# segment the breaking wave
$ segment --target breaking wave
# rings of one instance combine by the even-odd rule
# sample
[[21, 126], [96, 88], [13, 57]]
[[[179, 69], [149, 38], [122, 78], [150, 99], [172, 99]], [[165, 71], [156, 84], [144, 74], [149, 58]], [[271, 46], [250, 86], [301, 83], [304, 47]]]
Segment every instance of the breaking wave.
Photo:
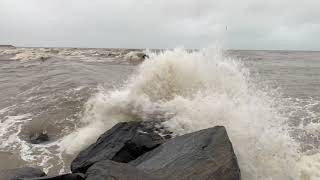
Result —
[[[313, 153], [303, 152], [299, 141], [291, 135], [295, 127], [289, 125], [290, 118], [285, 112], [285, 103], [275, 91], [264, 88], [259, 84], [253, 82], [249, 71], [239, 60], [224, 56], [222, 52], [216, 49], [209, 49], [198, 51], [188, 51], [181, 49], [177, 49], [154, 54], [150, 54], [148, 59], [139, 66], [136, 72], [123, 86], [111, 91], [105, 91], [102, 87], [99, 92], [87, 102], [85, 111], [82, 119], [83, 127], [63, 139], [62, 146], [67, 153], [75, 153], [94, 141], [102, 133], [118, 122], [139, 120], [150, 121], [157, 121], [177, 135], [183, 134], [218, 125], [225, 125], [237, 155], [243, 179], [248, 180], [284, 180], [288, 179], [313, 180], [320, 178], [320, 155], [317, 149], [313, 149]], [[320, 127], [314, 124], [308, 128], [313, 129]], [[320, 131], [316, 129], [314, 133]]]
[[106, 62], [120, 64], [137, 64], [143, 61], [146, 55], [142, 50], [134, 49], [92, 49], [70, 48], [0, 48], [0, 56], [7, 56], [9, 60], [27, 61], [31, 61], [38, 60], [45, 61], [51, 58], [59, 58], [67, 60], [72, 60], [88, 62]]

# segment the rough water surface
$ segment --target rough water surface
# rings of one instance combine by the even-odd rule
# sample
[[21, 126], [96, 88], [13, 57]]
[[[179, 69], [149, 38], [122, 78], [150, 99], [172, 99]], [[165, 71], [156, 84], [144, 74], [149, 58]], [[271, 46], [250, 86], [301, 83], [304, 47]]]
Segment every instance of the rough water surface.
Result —
[[[131, 57], [134, 50], [116, 49], [36, 48], [1, 48], [0, 56], [0, 162], [11, 161], [9, 164], [0, 163], [1, 168], [14, 167], [25, 164], [42, 166], [50, 174], [60, 173], [69, 171], [69, 164], [75, 154], [96, 140], [98, 136], [118, 122], [139, 120], [160, 122], [171, 131], [179, 135], [218, 125], [222, 125], [226, 127], [238, 158], [243, 179], [254, 180], [292, 180], [314, 180], [320, 178], [320, 113], [320, 52], [276, 51], [223, 51], [216, 49], [207, 49], [196, 51], [188, 51], [181, 49], [162, 51], [145, 51], [149, 57], [142, 63]], [[39, 132], [46, 132], [51, 140], [42, 144], [32, 144], [28, 142], [30, 135]]]

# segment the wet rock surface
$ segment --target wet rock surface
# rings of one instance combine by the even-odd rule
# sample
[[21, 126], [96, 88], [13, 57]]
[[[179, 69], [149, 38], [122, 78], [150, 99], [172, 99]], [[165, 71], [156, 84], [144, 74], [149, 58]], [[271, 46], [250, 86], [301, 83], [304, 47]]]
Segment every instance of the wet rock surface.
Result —
[[84, 179], [84, 174], [76, 173], [74, 174], [65, 174], [54, 176], [48, 176], [33, 178], [24, 178], [20, 180], [84, 180], [85, 178]]
[[5, 170], [1, 170], [0, 173], [0, 180], [18, 180], [22, 178], [23, 178], [42, 177], [46, 175], [42, 170], [31, 167], [21, 167], [23, 168], [18, 168]]
[[106, 160], [112, 160], [118, 162], [122, 162], [126, 163], [131, 161], [135, 159], [141, 155], [155, 148], [164, 142], [164, 138], [150, 129], [141, 122], [124, 122], [116, 125], [112, 128], [99, 137], [97, 141], [86, 149], [80, 152], [78, 156], [74, 160], [71, 165], [72, 172], [80, 172], [85, 173], [88, 168], [93, 164], [99, 161]]
[[89, 168], [86, 174], [86, 179], [89, 180], [159, 180], [161, 179], [151, 176], [153, 175], [148, 174], [143, 171], [136, 168], [136, 167], [129, 165], [131, 164], [120, 163], [108, 160], [104, 160], [97, 163], [96, 163]]
[[232, 145], [229, 139], [225, 127], [217, 126], [212, 128], [207, 129], [177, 137], [168, 141], [152, 151], [143, 155], [130, 163], [140, 169], [150, 173], [157, 177], [161, 177], [165, 179], [180, 180], [191, 180], [195, 179], [208, 180], [236, 180], [240, 179], [240, 171], [235, 154], [234, 154]]

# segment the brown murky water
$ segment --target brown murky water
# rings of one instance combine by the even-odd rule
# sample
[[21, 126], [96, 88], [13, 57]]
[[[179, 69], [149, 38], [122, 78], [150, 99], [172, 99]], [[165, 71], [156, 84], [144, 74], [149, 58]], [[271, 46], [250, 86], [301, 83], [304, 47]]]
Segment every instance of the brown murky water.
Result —
[[[52, 174], [68, 171], [68, 167], [73, 155], [67, 155], [61, 152], [60, 143], [63, 137], [76, 130], [82, 124], [79, 120], [83, 115], [84, 107], [90, 97], [96, 94], [102, 88], [107, 90], [115, 89], [125, 82], [136, 69], [139, 63], [135, 60], [125, 56], [133, 50], [105, 49], [65, 49], [51, 48], [41, 49], [20, 48], [16, 49], [0, 49], [0, 169], [15, 167], [27, 164], [42, 166]], [[320, 52], [272, 51], [227, 51], [228, 56], [240, 59], [250, 71], [253, 80], [272, 89], [280, 89], [281, 93], [280, 98], [289, 99], [292, 104], [286, 110], [290, 119], [290, 126], [303, 127], [311, 123], [320, 123]], [[301, 128], [291, 133], [300, 135], [295, 138], [303, 142], [302, 149], [307, 150], [319, 150], [319, 136], [307, 134]], [[32, 133], [46, 131], [50, 138], [49, 142], [37, 145], [30, 144], [28, 138]]]

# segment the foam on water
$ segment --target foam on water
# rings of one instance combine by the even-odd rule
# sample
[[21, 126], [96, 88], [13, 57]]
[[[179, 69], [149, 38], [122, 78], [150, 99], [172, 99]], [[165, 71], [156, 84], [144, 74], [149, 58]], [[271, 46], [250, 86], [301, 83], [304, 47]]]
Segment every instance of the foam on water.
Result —
[[288, 125], [290, 120], [283, 109], [288, 107], [282, 106], [283, 102], [278, 96], [273, 96], [274, 92], [263, 88], [252, 82], [248, 69], [244, 67], [239, 60], [226, 57], [218, 50], [202, 50], [198, 52], [189, 52], [179, 49], [171, 51], [166, 51], [159, 54], [151, 54], [149, 59], [140, 65], [136, 73], [120, 88], [110, 91], [102, 90], [87, 102], [82, 122], [84, 126], [65, 138], [61, 144], [65, 151], [69, 153], [75, 153], [94, 141], [102, 133], [118, 122], [138, 120], [153, 121], [159, 121], [170, 130], [179, 135], [218, 125], [222, 125], [226, 127], [238, 158], [243, 180], [284, 180], [288, 179], [313, 180], [320, 178], [320, 157], [318, 149], [313, 149], [313, 153], [302, 152], [298, 141], [289, 135], [295, 128]]
[[28, 61], [39, 60], [43, 61], [47, 60], [51, 58], [58, 58], [68, 60], [73, 60], [87, 62], [106, 62], [120, 64], [129, 64], [133, 63], [136, 64], [142, 61], [143, 58], [139, 57], [140, 52], [141, 50], [117, 49], [90, 49], [68, 48], [0, 48], [0, 56], [9, 56], [9, 59], [13, 60], [24, 61]]
[[31, 120], [32, 114], [23, 114], [15, 116], [6, 116], [3, 120], [0, 127], [0, 150], [18, 153], [19, 157], [24, 161], [28, 163], [28, 165], [35, 165], [43, 168], [46, 173], [54, 166], [48, 161], [54, 158], [60, 159], [62, 165], [61, 167], [63, 173], [64, 171], [64, 166], [60, 152], [56, 152], [56, 154], [54, 154], [47, 149], [53, 146], [57, 146], [58, 142], [54, 142], [43, 145], [39, 145], [31, 144], [24, 140], [19, 137], [19, 135], [21, 132], [23, 124]]
[[311, 133], [312, 134], [320, 136], [320, 124], [318, 123], [311, 123], [307, 125], [306, 128], [307, 132]]

